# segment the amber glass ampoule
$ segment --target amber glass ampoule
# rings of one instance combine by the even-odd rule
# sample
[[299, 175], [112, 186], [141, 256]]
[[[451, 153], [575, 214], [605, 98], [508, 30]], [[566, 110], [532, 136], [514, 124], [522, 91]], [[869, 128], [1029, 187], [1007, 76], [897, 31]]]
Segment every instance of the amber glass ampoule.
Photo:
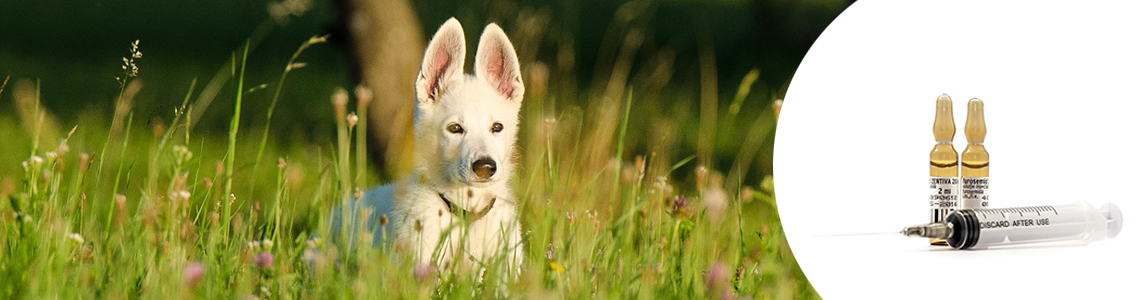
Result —
[[[931, 222], [939, 222], [952, 211], [959, 206], [959, 167], [958, 154], [952, 143], [956, 130], [955, 124], [953, 119], [952, 102], [948, 95], [944, 94], [936, 100], [936, 113], [933, 131], [936, 143], [930, 154], [930, 177], [929, 181], [931, 190], [930, 205]], [[931, 245], [946, 245], [945, 241], [941, 239], [930, 239]]]
[[964, 131], [968, 144], [961, 156], [961, 192], [962, 209], [972, 209], [989, 207], [988, 191], [989, 163], [989, 155], [983, 144], [987, 132], [984, 117], [984, 109], [982, 100], [975, 98], [968, 102], [968, 113]]

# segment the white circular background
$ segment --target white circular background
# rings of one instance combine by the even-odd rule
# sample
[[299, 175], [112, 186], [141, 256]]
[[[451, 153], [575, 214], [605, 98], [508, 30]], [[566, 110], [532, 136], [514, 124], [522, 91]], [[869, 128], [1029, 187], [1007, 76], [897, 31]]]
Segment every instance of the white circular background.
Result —
[[[977, 2], [861, 1], [853, 5], [829, 26], [803, 60], [788, 90], [776, 137], [774, 162], [779, 212], [795, 257], [815, 289], [826, 299], [1058, 299], [1135, 299], [1140, 293], [1138, 248], [1140, 205], [1140, 107], [1136, 90], [1140, 83], [1140, 9], [1105, 3], [1003, 2]], [[1061, 204], [1079, 201], [1117, 203], [1128, 218], [1119, 237], [1087, 245], [1063, 245], [963, 251], [928, 246], [925, 239], [907, 238], [897, 234], [841, 237], [820, 237], [824, 235], [897, 231], [905, 226], [928, 222], [928, 155], [934, 144], [932, 129], [936, 98], [944, 92], [952, 96], [957, 132], [954, 143], [959, 152], [965, 148], [964, 127], [967, 101], [976, 96], [984, 101], [988, 133], [985, 146], [991, 155], [991, 207]]]

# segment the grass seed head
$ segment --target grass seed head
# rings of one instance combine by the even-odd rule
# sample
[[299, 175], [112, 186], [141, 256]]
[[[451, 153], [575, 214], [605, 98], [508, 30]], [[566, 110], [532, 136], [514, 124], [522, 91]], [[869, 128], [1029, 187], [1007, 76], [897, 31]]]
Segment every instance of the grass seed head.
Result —
[[299, 69], [303, 68], [307, 66], [307, 63], [301, 62], [290, 63], [286, 68], [286, 72], [290, 72], [290, 71]]
[[695, 172], [696, 181], [697, 189], [702, 190], [707, 186], [707, 182], [709, 171], [705, 166], [701, 165], [696, 168], [694, 172]]
[[127, 199], [125, 195], [121, 194], [117, 194], [114, 196], [115, 212], [115, 220], [118, 224], [122, 224], [126, 219], [127, 207], [127, 202], [126, 204]]
[[745, 203], [750, 203], [753, 199], [755, 196], [755, 191], [752, 187], [748, 186], [746, 186], [742, 189], [741, 194], [741, 200]]
[[90, 158], [90, 155], [85, 152], [80, 154], [80, 158], [79, 171], [80, 174], [86, 174], [87, 169]]
[[348, 125], [350, 129], [354, 128], [357, 123], [359, 119], [355, 112], [353, 112], [348, 114], [346, 118]]
[[152, 133], [153, 137], [157, 138], [161, 138], [164, 133], [166, 132], [167, 128], [165, 124], [165, 123], [160, 120], [156, 120], [153, 124], [152, 129]]
[[[56, 151], [60, 153], [61, 155], [66, 153], [69, 152], [70, 148], [68, 144], [68, 140], [66, 139], [61, 139], [60, 143], [57, 147]], [[74, 132], [74, 128], [72, 132]]]
[[143, 58], [143, 54], [139, 48], [140, 41], [136, 39], [129, 47], [129, 55], [122, 58], [122, 63], [121, 68], [123, 71], [123, 76], [117, 76], [116, 79], [121, 85], [125, 86], [128, 80], [138, 76], [139, 69], [135, 60]]
[[335, 111], [335, 115], [338, 119], [337, 118], [338, 123], [344, 121], [343, 117], [347, 115], [348, 94], [346, 90], [342, 88], [337, 88], [334, 92], [332, 96], [332, 102], [334, 106]]
[[269, 2], [266, 7], [267, 11], [273, 20], [282, 25], [287, 24], [290, 18], [301, 16], [313, 8], [313, 4], [312, 0], [285, 0], [278, 2]]
[[636, 157], [635, 155], [634, 165], [635, 169], [638, 173], [638, 180], [639, 180], [644, 177], [646, 170], [646, 159], [644, 155], [637, 155]]
[[119, 207], [125, 207], [126, 203], [126, 196], [122, 194], [116, 194], [114, 197], [115, 205]]
[[171, 148], [175, 157], [175, 161], [180, 164], [186, 163], [193, 158], [193, 152], [190, 151], [189, 148], [183, 145], [176, 145]]
[[76, 243], [81, 245], [84, 244], [84, 240], [83, 236], [78, 233], [69, 233], [67, 236], [68, 239], [75, 242]]
[[373, 96], [372, 90], [367, 87], [362, 85], [358, 85], [355, 90], [356, 95], [358, 100], [358, 107], [361, 108], [367, 107], [371, 103]]
[[43, 158], [39, 156], [32, 156], [29, 160], [29, 164], [32, 169], [36, 169], [40, 167], [44, 162]]
[[191, 196], [190, 192], [186, 190], [181, 190], [177, 192], [176, 193], [176, 200], [180, 200], [184, 208], [189, 206], [189, 200]]
[[723, 186], [723, 177], [719, 172], [714, 172], [710, 178], [708, 188], [704, 190], [701, 196], [702, 200], [713, 216], [718, 216], [726, 210], [728, 205], [728, 195]]
[[178, 172], [173, 176], [171, 186], [173, 191], [184, 191], [186, 186], [186, 182], [189, 176], [189, 172]]
[[557, 126], [558, 120], [557, 118], [551, 117], [547, 117], [543, 119], [543, 127], [547, 132], [551, 132]]

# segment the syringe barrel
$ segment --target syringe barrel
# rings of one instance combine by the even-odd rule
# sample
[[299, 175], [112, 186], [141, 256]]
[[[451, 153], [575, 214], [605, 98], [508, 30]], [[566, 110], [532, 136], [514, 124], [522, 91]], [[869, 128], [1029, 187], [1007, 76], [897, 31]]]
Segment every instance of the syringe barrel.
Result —
[[[1063, 241], [1092, 242], [1104, 239], [1109, 233], [1108, 212], [1103, 212], [1092, 205], [1084, 202], [1079, 202], [1064, 205], [984, 209], [966, 209], [953, 212], [947, 218], [954, 228], [952, 237], [947, 240], [948, 244], [958, 249], [978, 248], [991, 246]], [[1107, 204], [1113, 208], [1118, 216], [1120, 210], [1113, 205]]]

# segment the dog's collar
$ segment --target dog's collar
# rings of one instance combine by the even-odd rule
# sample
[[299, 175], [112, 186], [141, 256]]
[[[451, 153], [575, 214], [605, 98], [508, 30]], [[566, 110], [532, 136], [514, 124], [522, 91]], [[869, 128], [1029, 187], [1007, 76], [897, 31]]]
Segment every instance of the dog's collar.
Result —
[[498, 197], [492, 197], [489, 204], [484, 208], [476, 212], [472, 212], [464, 209], [457, 206], [444, 195], [444, 193], [438, 193], [439, 198], [442, 200], [451, 214], [461, 219], [467, 220], [468, 223], [477, 221], [484, 217], [493, 207]]

